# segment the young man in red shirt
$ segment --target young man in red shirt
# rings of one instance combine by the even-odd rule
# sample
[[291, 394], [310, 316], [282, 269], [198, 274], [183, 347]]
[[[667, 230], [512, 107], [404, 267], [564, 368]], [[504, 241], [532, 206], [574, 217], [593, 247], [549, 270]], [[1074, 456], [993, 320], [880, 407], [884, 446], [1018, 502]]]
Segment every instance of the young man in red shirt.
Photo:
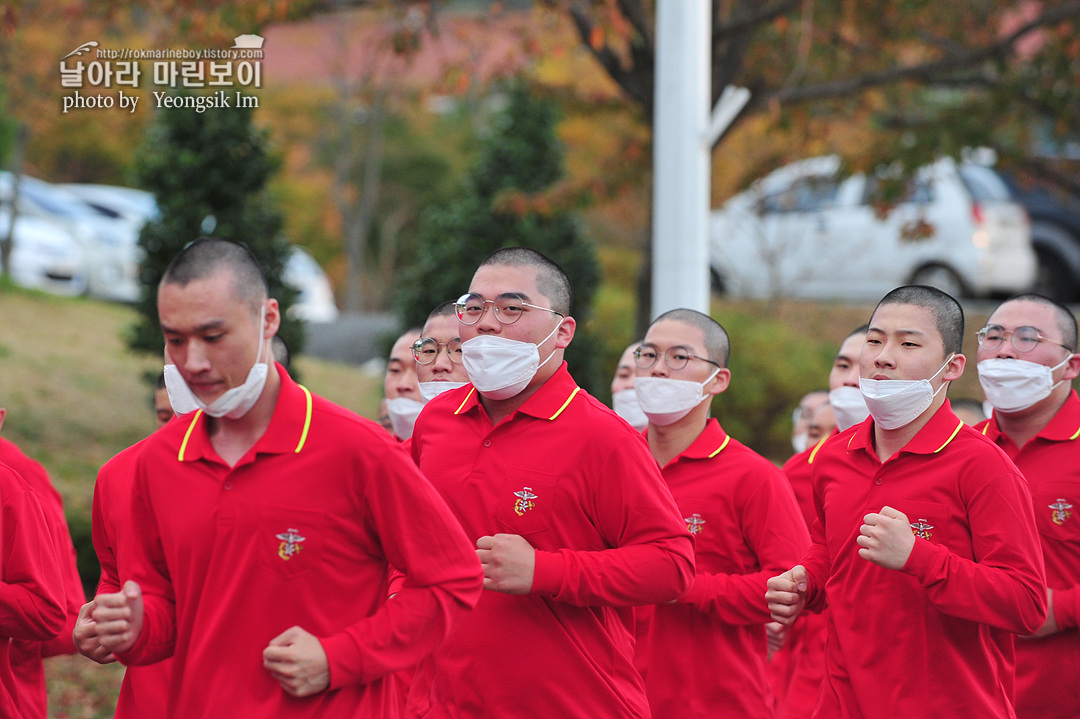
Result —
[[403, 442], [411, 437], [415, 421], [424, 404], [419, 391], [416, 366], [412, 352], [413, 344], [420, 338], [421, 330], [417, 328], [412, 328], [403, 333], [395, 342], [391, 349], [384, 378], [384, 396], [387, 414], [390, 420], [394, 436]]
[[[41, 464], [27, 456], [12, 442], [0, 436], [0, 463], [14, 469], [35, 492], [42, 508], [63, 574], [64, 599], [66, 610], [66, 625], [55, 637], [47, 641], [15, 639], [11, 642], [9, 655], [19, 709], [24, 719], [44, 719], [47, 714], [47, 695], [43, 659], [48, 657], [75, 653], [72, 634], [79, 609], [85, 601], [85, 595], [77, 565], [77, 559], [64, 511], [62, 497], [52, 484], [46, 470]], [[6, 409], [0, 407], [0, 428], [6, 416]]]
[[638, 402], [635, 388], [635, 376], [636, 372], [635, 353], [642, 341], [637, 341], [626, 348], [618, 361], [615, 374], [611, 382], [612, 409], [638, 431], [642, 431], [648, 426], [648, 419], [642, 411]]
[[640, 608], [636, 652], [654, 719], [730, 716], [769, 719], [774, 716], [773, 696], [767, 677], [765, 624], [771, 618], [763, 597], [767, 579], [798, 561], [809, 546], [809, 535], [786, 477], [770, 462], [727, 434], [716, 419], [708, 417], [712, 398], [727, 389], [731, 376], [727, 368], [730, 344], [725, 330], [709, 316], [689, 309], [676, 309], [659, 316], [652, 324], [635, 355], [637, 397], [649, 421], [645, 437], [695, 542], [696, 577], [691, 590], [674, 602]]
[[860, 358], [860, 386], [872, 418], [826, 441], [816, 453], [812, 473], [817, 518], [812, 531], [813, 545], [801, 564], [769, 581], [766, 597], [775, 620], [789, 625], [805, 607], [816, 611], [829, 602], [825, 676], [813, 717], [877, 717], [950, 716], [1013, 717], [1013, 634], [1034, 632], [1046, 618], [1043, 564], [1025, 480], [1006, 455], [950, 412], [944, 387], [963, 373], [963, 313], [957, 301], [932, 287], [909, 286], [890, 291], [874, 310]]
[[[135, 458], [134, 525], [141, 542], [121, 592], [96, 596], [93, 614], [101, 646], [130, 664], [150, 663], [174, 655], [168, 716], [213, 718], [393, 717], [397, 706], [395, 691], [383, 678], [414, 663], [437, 646], [477, 599], [482, 579], [475, 552], [444, 503], [397, 443], [376, 425], [314, 395], [293, 381], [280, 365], [267, 366], [271, 340], [281, 320], [277, 302], [267, 297], [266, 283], [255, 259], [241, 244], [201, 238], [176, 256], [159, 286], [158, 308], [167, 348], [166, 378], [174, 408], [181, 416], [143, 442]], [[403, 588], [387, 602], [386, 579], [391, 564], [406, 573]]]
[[686, 592], [693, 580], [693, 550], [690, 536], [641, 434], [575, 384], [562, 358], [575, 333], [569, 282], [560, 267], [539, 253], [523, 248], [506, 248], [491, 255], [475, 273], [467, 293], [457, 303], [464, 364], [471, 384], [432, 398], [418, 419], [411, 449], [419, 465], [444, 496], [475, 543], [485, 572], [484, 591], [476, 610], [415, 673], [409, 704], [410, 716], [488, 718], [527, 717], [648, 717], [649, 711], [642, 681], [633, 664], [633, 605], [673, 601]]
[[[778, 719], [804, 719], [809, 716], [816, 702], [824, 672], [824, 656], [828, 607], [819, 614], [803, 613], [796, 624], [788, 628], [772, 622], [768, 627], [771, 640], [783, 646], [770, 656], [770, 674], [778, 697], [777, 708]], [[843, 341], [835, 357], [829, 376], [828, 406], [832, 409], [838, 425], [824, 439], [863, 421], [868, 417], [868, 410], [859, 388], [859, 357], [865, 340], [867, 327], [863, 325], [850, 333]], [[811, 479], [812, 462], [824, 440], [818, 440], [802, 452], [794, 455], [782, 468], [791, 485], [809, 529], [816, 517]]]
[[991, 418], [976, 426], [1014, 461], [1027, 479], [1044, 556], [1049, 610], [1045, 624], [1031, 637], [1016, 640], [1016, 711], [1020, 719], [1076, 719], [1080, 714], [1080, 635], [1077, 631], [1080, 604], [1080, 470], [1080, 400], [1071, 385], [1080, 370], [1075, 316], [1065, 307], [1039, 295], [1029, 294], [1014, 297], [1001, 304], [978, 334], [978, 372], [986, 397], [994, 408]]
[[[133, 507], [136, 457], [144, 442], [140, 441], [111, 458], [98, 472], [92, 506], [92, 537], [101, 572], [96, 595], [121, 592], [123, 586], [121, 576], [132, 576], [131, 557], [141, 540], [136, 531]], [[172, 659], [165, 659], [149, 665], [127, 667], [114, 712], [114, 719], [136, 719], [153, 716], [166, 716]], [[91, 616], [97, 604], [92, 600], [83, 606], [73, 636], [77, 651], [100, 664], [116, 662], [116, 656], [100, 645], [97, 627]], [[153, 396], [156, 429], [163, 428], [174, 416], [163, 374], [156, 381]]]

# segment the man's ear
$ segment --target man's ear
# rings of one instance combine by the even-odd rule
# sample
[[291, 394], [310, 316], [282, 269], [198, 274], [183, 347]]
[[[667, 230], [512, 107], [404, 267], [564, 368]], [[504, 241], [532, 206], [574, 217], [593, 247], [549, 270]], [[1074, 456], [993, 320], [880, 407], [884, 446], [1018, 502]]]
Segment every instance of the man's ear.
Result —
[[966, 364], [966, 358], [963, 354], [957, 353], [947, 362], [943, 375], [943, 380], [948, 381], [955, 381], [962, 375]]
[[729, 368], [720, 368], [713, 381], [706, 391], [706, 393], [714, 396], [726, 391], [730, 383], [731, 373]]
[[572, 317], [568, 316], [563, 319], [559, 328], [556, 334], [556, 349], [565, 349], [571, 342], [576, 330], [576, 320]]

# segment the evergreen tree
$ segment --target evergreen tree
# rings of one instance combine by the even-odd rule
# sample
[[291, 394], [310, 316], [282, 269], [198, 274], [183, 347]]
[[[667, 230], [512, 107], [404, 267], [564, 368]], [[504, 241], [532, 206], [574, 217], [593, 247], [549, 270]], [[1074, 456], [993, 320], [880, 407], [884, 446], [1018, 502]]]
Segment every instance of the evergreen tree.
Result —
[[269, 152], [267, 135], [252, 125], [252, 109], [239, 107], [198, 112], [192, 109], [159, 110], [138, 152], [135, 165], [139, 185], [155, 195], [160, 215], [145, 225], [138, 241], [145, 254], [141, 272], [142, 296], [138, 306], [141, 316], [128, 341], [131, 348], [161, 354], [163, 344], [156, 305], [157, 287], [170, 261], [184, 246], [203, 235], [244, 242], [260, 262], [269, 282], [271, 296], [279, 300], [284, 319], [278, 333], [294, 354], [302, 350], [303, 330], [301, 323], [284, 315], [295, 299], [296, 291], [282, 283], [283, 265], [291, 248], [281, 233], [283, 218], [267, 192], [266, 185], [281, 163]]
[[464, 294], [479, 263], [497, 249], [514, 246], [533, 248], [564, 267], [574, 291], [572, 314], [577, 321], [577, 332], [565, 356], [576, 381], [594, 395], [603, 385], [598, 354], [599, 345], [586, 327], [599, 278], [599, 268], [594, 246], [582, 235], [578, 222], [566, 209], [553, 209], [542, 197], [563, 175], [563, 151], [555, 133], [558, 114], [553, 104], [532, 96], [526, 86], [519, 84], [510, 87], [507, 107], [493, 117], [488, 133], [478, 141], [478, 158], [468, 174], [461, 195], [444, 206], [429, 208], [420, 222], [415, 263], [403, 273], [395, 307], [405, 326], [421, 326], [433, 307]]

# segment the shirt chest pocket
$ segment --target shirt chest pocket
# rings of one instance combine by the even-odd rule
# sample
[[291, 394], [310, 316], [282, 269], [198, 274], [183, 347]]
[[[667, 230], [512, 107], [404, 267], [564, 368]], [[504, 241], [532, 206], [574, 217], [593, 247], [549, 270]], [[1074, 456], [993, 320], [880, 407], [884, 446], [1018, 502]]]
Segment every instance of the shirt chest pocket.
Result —
[[323, 535], [328, 529], [326, 517], [322, 513], [311, 510], [274, 506], [264, 506], [260, 508], [260, 516], [253, 542], [255, 553], [262, 567], [281, 577], [288, 579], [306, 574], [316, 567], [325, 559]]
[[1033, 502], [1037, 525], [1041, 534], [1050, 541], [1080, 541], [1080, 518], [1077, 514], [1077, 501], [1080, 497], [1080, 483], [1072, 482], [1044, 482], [1033, 491]]
[[948, 513], [944, 504], [916, 501], [906, 501], [897, 508], [907, 516], [909, 525], [914, 536], [942, 545], [948, 544], [949, 535], [948, 526]]
[[500, 485], [496, 495], [495, 516], [501, 531], [525, 536], [550, 529], [553, 520], [554, 504], [558, 479], [557, 475], [531, 471], [510, 471]]

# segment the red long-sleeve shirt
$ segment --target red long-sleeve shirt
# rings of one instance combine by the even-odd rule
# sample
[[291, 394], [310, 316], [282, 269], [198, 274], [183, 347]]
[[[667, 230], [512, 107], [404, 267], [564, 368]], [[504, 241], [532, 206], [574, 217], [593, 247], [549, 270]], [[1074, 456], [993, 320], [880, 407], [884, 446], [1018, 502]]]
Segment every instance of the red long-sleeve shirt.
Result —
[[[818, 519], [812, 530], [813, 545], [803, 562], [809, 574], [808, 607], [829, 605], [829, 637], [826, 649], [826, 675], [814, 717], [1012, 717], [1014, 680], [1013, 633], [1030, 633], [1042, 625], [1047, 613], [1042, 558], [1026, 481], [1004, 453], [954, 415], [947, 401], [903, 449], [882, 464], [872, 446], [873, 420], [868, 420], [830, 439], [818, 452], [812, 468]], [[906, 514], [917, 539], [903, 569], [888, 570], [860, 557], [856, 540], [866, 513], [879, 512], [885, 504]]]
[[[483, 580], [475, 549], [443, 501], [394, 440], [377, 425], [306, 391], [277, 366], [282, 386], [268, 430], [232, 468], [222, 461], [213, 448], [202, 412], [175, 421], [145, 440], [136, 459], [135, 525], [145, 550], [136, 559], [132, 578], [144, 588], [146, 620], [135, 647], [120, 658], [128, 663], [153, 662], [175, 651], [170, 703], [171, 716], [207, 718], [394, 717], [398, 703], [386, 676], [430, 653], [477, 600]], [[306, 698], [289, 697], [262, 665], [262, 652], [272, 639], [294, 625], [317, 636], [329, 660], [330, 689]], [[391, 601], [386, 600], [387, 571], [390, 563], [406, 572], [404, 587]]]
[[[144, 443], [140, 442], [124, 450], [111, 459], [99, 470], [94, 492], [92, 516], [92, 539], [101, 567], [101, 576], [97, 590], [98, 594], [119, 592], [122, 587], [121, 577], [132, 577], [132, 554], [137, 554], [142, 540], [137, 531], [133, 514], [134, 485], [136, 458]], [[168, 696], [172, 659], [164, 659], [159, 662], [144, 666], [131, 666], [126, 669], [114, 715], [115, 719], [141, 719], [147, 717], [163, 717], [167, 714]]]
[[[0, 465], [0, 637], [21, 641], [33, 642], [39, 645], [38, 661], [40, 662], [40, 644], [55, 638], [66, 626], [65, 580], [54, 537], [37, 494], [17, 472], [5, 465]], [[0, 641], [0, 717], [22, 717], [21, 708], [25, 703], [25, 685], [13, 670], [12, 641]]]
[[413, 456], [454, 510], [471, 540], [501, 532], [523, 536], [536, 550], [532, 592], [519, 596], [485, 590], [475, 611], [414, 675], [408, 714], [429, 717], [648, 717], [649, 711], [641, 677], [633, 665], [633, 605], [672, 601], [686, 592], [693, 578], [693, 546], [688, 532], [642, 436], [615, 414], [575, 385], [564, 364], [513, 414], [494, 427], [471, 384], [432, 398], [418, 418], [413, 437]]
[[809, 535], [788, 481], [773, 464], [726, 434], [716, 419], [709, 419], [699, 437], [684, 451], [661, 469], [689, 531], [694, 535], [696, 576], [692, 588], [674, 604], [657, 604], [638, 627], [637, 653], [654, 719], [725, 716], [773, 718], [773, 697], [765, 671], [766, 647], [764, 624], [771, 618], [764, 598], [767, 580], [795, 564], [809, 546]]
[[42, 658], [76, 653], [71, 634], [80, 609], [85, 602], [85, 594], [78, 571], [76, 553], [65, 517], [62, 497], [52, 484], [46, 470], [41, 464], [27, 456], [12, 442], [0, 437], [0, 462], [14, 469], [35, 492], [43, 510], [63, 573], [66, 625], [56, 636], [46, 642], [36, 641], [14, 640], [10, 647], [11, 668], [16, 681], [18, 703], [24, 719], [44, 719], [47, 714], [47, 693]]
[[[769, 666], [771, 679], [777, 694], [777, 719], [804, 719], [810, 715], [817, 701], [824, 673], [828, 607], [817, 613], [803, 613], [789, 630], [786, 643], [779, 651], [774, 653]], [[835, 429], [831, 434], [803, 452], [796, 454], [785, 463], [783, 471], [791, 485], [808, 527], [812, 527], [816, 517], [811, 477], [813, 460], [823, 443], [836, 434]]]
[[1053, 590], [1053, 610], [1060, 632], [1041, 639], [1016, 639], [1016, 714], [1023, 719], [1075, 719], [1080, 717], [1080, 634], [1077, 629], [1080, 606], [1080, 400], [1074, 390], [1052, 420], [1021, 448], [1000, 431], [994, 416], [977, 427], [1013, 460], [1026, 478], [1031, 492], [1036, 523], [1044, 556], [1047, 586]]

